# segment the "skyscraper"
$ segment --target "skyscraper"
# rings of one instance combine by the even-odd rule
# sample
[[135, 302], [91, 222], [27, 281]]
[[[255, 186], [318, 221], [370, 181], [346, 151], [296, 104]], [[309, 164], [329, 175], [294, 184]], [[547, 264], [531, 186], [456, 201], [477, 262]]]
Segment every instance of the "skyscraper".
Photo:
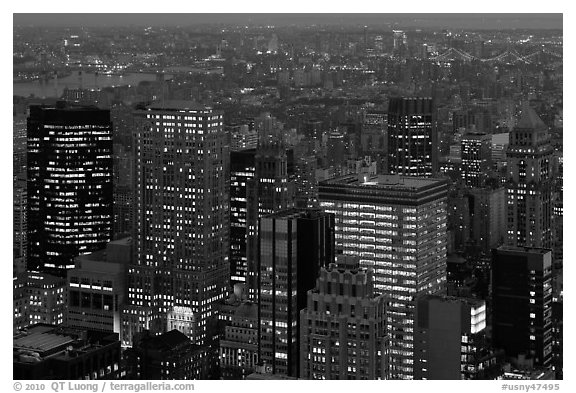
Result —
[[288, 152], [283, 142], [267, 136], [260, 138], [255, 158], [255, 176], [248, 184], [248, 198], [247, 221], [248, 240], [247, 245], [248, 279], [249, 299], [257, 301], [256, 296], [257, 278], [256, 280], [258, 251], [258, 232], [259, 218], [277, 211], [293, 207], [294, 203], [294, 187], [290, 180]]
[[135, 146], [135, 191], [134, 260], [128, 271], [128, 303], [123, 312], [123, 345], [129, 344], [134, 333], [148, 328], [154, 334], [165, 332], [176, 326], [183, 331], [197, 344], [202, 345], [210, 339], [208, 329], [209, 319], [216, 317], [214, 304], [226, 297], [229, 281], [229, 207], [229, 185], [226, 174], [229, 156], [223, 125], [222, 113], [187, 101], [168, 101], [153, 104], [135, 113], [142, 123], [136, 131]]
[[552, 248], [552, 171], [551, 166], [552, 150], [547, 127], [530, 106], [525, 105], [519, 122], [510, 134], [510, 142], [507, 153], [508, 161], [507, 206], [507, 245], [518, 246]]
[[66, 276], [66, 269], [74, 268], [74, 257], [104, 248], [112, 235], [112, 128], [109, 111], [92, 107], [68, 106], [61, 102], [54, 106], [31, 106], [28, 122], [28, 205], [27, 209], [28, 227], [28, 269], [42, 271], [61, 276]]
[[300, 342], [300, 377], [306, 379], [387, 379], [387, 346], [385, 304], [385, 297], [374, 293], [374, 284], [373, 271], [364, 269], [344, 269], [332, 264], [327, 268], [322, 268], [315, 289], [308, 291], [307, 307], [300, 312]]
[[470, 132], [463, 136], [461, 142], [462, 177], [466, 185], [472, 187], [479, 187], [483, 185], [489, 169], [491, 165], [491, 136], [483, 133], [474, 133]]
[[504, 349], [507, 357], [516, 358], [521, 355], [533, 360], [535, 366], [549, 366], [552, 358], [552, 251], [543, 249], [511, 247], [503, 246], [493, 250], [492, 261], [492, 318], [493, 342], [495, 347]]
[[443, 290], [446, 282], [446, 228], [447, 214], [446, 209], [447, 183], [443, 180], [425, 178], [401, 177], [394, 175], [372, 175], [363, 174], [343, 176], [321, 182], [319, 186], [320, 206], [327, 212], [336, 214], [336, 250], [348, 255], [354, 255], [360, 257], [360, 266], [374, 269], [375, 292], [390, 298], [387, 310], [387, 331], [390, 336], [391, 354], [390, 374], [392, 378], [411, 379], [413, 374], [413, 333], [415, 298], [421, 294], [432, 294]]
[[390, 173], [408, 176], [431, 176], [437, 172], [438, 160], [438, 140], [434, 105], [432, 98], [410, 98], [394, 97], [389, 100], [388, 115], [388, 169]]
[[271, 367], [272, 373], [296, 377], [299, 371], [299, 313], [306, 305], [307, 290], [313, 289], [321, 267], [326, 266], [334, 260], [334, 217], [319, 210], [308, 210], [288, 209], [264, 216], [260, 221], [259, 240], [258, 281], [259, 353], [259, 359]]
[[245, 149], [247, 150], [230, 151], [230, 266], [231, 282], [234, 283], [246, 282], [248, 273], [247, 250], [248, 232], [247, 234], [248, 191], [248, 187], [255, 177], [255, 161], [256, 149]]

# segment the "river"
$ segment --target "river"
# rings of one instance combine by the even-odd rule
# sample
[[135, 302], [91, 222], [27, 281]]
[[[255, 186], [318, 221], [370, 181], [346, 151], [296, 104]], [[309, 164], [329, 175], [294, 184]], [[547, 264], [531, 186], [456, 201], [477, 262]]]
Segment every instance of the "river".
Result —
[[59, 78], [56, 83], [55, 79], [45, 80], [36, 80], [28, 82], [19, 82], [13, 83], [13, 95], [28, 97], [32, 95], [39, 98], [56, 97], [60, 97], [63, 93], [64, 88], [77, 88], [81, 87], [91, 89], [100, 89], [106, 87], [110, 87], [126, 85], [137, 85], [143, 81], [156, 81], [156, 74], [150, 73], [130, 73], [123, 75], [111, 75], [87, 73], [75, 71], [70, 75], [63, 78]]

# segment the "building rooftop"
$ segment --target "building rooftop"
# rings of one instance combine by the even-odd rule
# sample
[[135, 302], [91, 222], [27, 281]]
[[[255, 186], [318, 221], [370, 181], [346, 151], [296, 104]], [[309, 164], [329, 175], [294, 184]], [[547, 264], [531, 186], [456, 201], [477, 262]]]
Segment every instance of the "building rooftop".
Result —
[[211, 110], [212, 108], [198, 103], [194, 101], [186, 100], [158, 100], [147, 106], [147, 110]]
[[545, 129], [549, 128], [546, 125], [537, 114], [531, 106], [525, 104], [522, 110], [522, 114], [520, 119], [515, 128], [530, 129], [534, 129], [536, 130]]
[[376, 175], [363, 174], [359, 175], [346, 175], [326, 180], [320, 183], [327, 185], [336, 185], [356, 187], [366, 187], [379, 189], [410, 190], [415, 190], [422, 189], [445, 182], [445, 180], [441, 179], [418, 177], [403, 176], [387, 174], [378, 174]]

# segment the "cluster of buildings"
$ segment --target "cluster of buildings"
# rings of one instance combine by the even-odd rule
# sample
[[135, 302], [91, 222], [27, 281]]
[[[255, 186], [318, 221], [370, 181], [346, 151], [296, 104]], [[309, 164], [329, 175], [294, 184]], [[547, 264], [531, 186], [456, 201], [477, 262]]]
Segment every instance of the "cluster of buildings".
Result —
[[[327, 131], [311, 120], [301, 130], [290, 129], [269, 112], [229, 125], [221, 111], [189, 101], [164, 99], [136, 107], [119, 133], [109, 110], [62, 102], [30, 106], [26, 121], [25, 161], [14, 151], [22, 170], [15, 176], [14, 210], [20, 217], [14, 228], [14, 378], [21, 379], [218, 379], [478, 379], [562, 375], [562, 254], [556, 226], [561, 228], [561, 209], [554, 155], [547, 126], [529, 105], [525, 105], [506, 145], [504, 171], [494, 165], [493, 136], [472, 131], [461, 136], [461, 168], [450, 173], [441, 167], [437, 111], [432, 98], [392, 97], [386, 111], [374, 110], [364, 116], [365, 126], [359, 132], [351, 125]], [[128, 155], [114, 153], [118, 136], [130, 149]]]

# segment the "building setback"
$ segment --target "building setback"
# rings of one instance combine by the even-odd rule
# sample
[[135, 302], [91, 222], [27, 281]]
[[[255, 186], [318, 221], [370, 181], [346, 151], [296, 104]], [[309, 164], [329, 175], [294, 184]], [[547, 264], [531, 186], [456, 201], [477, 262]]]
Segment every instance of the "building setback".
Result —
[[335, 214], [335, 236], [336, 252], [359, 257], [361, 267], [374, 269], [375, 292], [390, 298], [387, 310], [387, 331], [390, 336], [391, 378], [411, 379], [413, 371], [413, 333], [415, 298], [422, 294], [432, 294], [445, 290], [446, 276], [446, 249], [447, 239], [446, 230], [447, 214], [446, 210], [447, 184], [445, 180], [427, 178], [401, 177], [394, 175], [374, 175], [361, 174], [343, 176], [321, 182], [319, 186], [320, 206], [324, 211]]
[[387, 345], [385, 307], [385, 297], [374, 293], [373, 271], [363, 269], [343, 269], [333, 264], [326, 268], [322, 268], [315, 289], [308, 291], [307, 307], [300, 312], [301, 333], [300, 352], [300, 377], [306, 379], [387, 379]]
[[112, 190], [112, 125], [109, 111], [92, 107], [70, 106], [60, 102], [53, 106], [31, 105], [28, 121], [28, 175], [27, 179], [28, 197], [27, 215], [28, 223], [28, 270], [41, 271], [65, 277], [67, 269], [74, 267], [74, 258], [79, 255], [103, 249], [112, 236], [113, 195]]

